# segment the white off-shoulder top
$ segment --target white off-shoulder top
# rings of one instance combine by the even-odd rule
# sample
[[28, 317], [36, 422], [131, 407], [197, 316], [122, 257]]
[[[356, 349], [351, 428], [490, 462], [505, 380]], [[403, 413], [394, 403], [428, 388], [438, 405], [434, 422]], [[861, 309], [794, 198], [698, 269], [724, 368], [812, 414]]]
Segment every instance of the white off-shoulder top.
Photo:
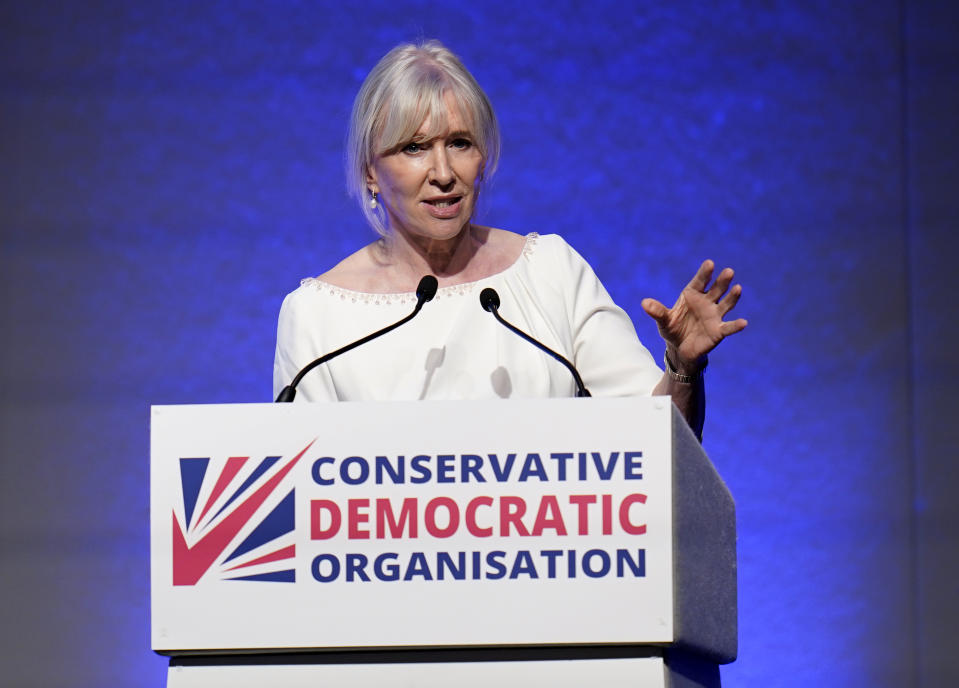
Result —
[[[588, 264], [559, 235], [528, 234], [521, 256], [506, 270], [476, 282], [442, 288], [412, 321], [307, 373], [297, 388], [296, 401], [354, 401], [440, 399], [531, 398], [574, 396], [576, 384], [564, 366], [502, 326], [480, 306], [479, 294], [486, 287], [493, 287], [501, 298], [500, 315], [573, 362], [593, 396], [649, 395], [663, 374], [646, 348], [640, 343], [630, 318], [613, 301]], [[415, 293], [375, 294], [350, 291], [310, 277], [284, 299], [279, 316], [273, 380], [274, 396], [307, 364], [321, 356], [405, 317], [416, 304]]]

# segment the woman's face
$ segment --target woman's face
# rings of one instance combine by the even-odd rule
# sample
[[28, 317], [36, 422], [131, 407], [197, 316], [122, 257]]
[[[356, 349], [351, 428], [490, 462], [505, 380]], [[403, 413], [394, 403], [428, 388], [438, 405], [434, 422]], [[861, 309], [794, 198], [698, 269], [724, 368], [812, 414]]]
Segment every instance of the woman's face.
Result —
[[445, 100], [448, 129], [432, 139], [426, 136], [430, 122], [428, 117], [410, 141], [400, 144], [399, 148], [376, 156], [369, 171], [368, 184], [386, 210], [391, 231], [403, 233], [411, 239], [445, 240], [457, 236], [472, 216], [477, 196], [477, 186], [484, 163], [483, 156], [452, 98], [448, 95]]

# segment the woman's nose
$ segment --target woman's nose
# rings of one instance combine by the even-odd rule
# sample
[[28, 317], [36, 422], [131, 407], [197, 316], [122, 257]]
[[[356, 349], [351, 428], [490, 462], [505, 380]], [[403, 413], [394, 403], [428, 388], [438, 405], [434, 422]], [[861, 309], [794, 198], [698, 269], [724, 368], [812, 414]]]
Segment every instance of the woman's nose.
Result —
[[434, 146], [432, 151], [429, 178], [430, 182], [442, 187], [448, 186], [454, 179], [454, 175], [445, 146]]

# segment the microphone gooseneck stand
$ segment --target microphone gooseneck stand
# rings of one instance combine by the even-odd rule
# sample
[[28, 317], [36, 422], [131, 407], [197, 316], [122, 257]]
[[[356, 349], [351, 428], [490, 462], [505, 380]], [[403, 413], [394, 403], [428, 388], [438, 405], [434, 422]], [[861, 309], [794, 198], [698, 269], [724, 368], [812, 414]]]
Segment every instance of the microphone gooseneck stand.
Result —
[[304, 376], [315, 368], [332, 359], [393, 330], [408, 322], [418, 314], [424, 304], [429, 301], [435, 296], [438, 286], [438, 280], [433, 275], [426, 275], [420, 280], [416, 289], [417, 302], [412, 312], [401, 320], [341, 348], [320, 357], [305, 366], [280, 393], [275, 400], [276, 403], [292, 402], [295, 397], [297, 386]]
[[570, 361], [502, 318], [498, 312], [500, 300], [496, 291], [491, 288], [484, 288], [480, 294], [480, 302], [484, 310], [489, 312], [505, 327], [563, 364], [571, 373], [577, 387], [577, 397], [591, 397], [590, 393], [584, 384], [577, 370]]

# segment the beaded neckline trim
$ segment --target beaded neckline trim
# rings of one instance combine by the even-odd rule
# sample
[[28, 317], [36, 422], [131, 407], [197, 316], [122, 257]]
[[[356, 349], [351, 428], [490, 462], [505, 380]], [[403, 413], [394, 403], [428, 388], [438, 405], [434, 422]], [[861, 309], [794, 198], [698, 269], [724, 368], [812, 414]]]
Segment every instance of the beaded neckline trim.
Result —
[[[313, 288], [317, 291], [338, 297], [344, 301], [377, 305], [386, 305], [410, 303], [414, 303], [416, 299], [415, 292], [387, 293], [373, 293], [356, 291], [333, 285], [314, 277], [309, 277], [301, 280], [301, 286]], [[526, 236], [524, 245], [520, 255], [515, 262], [502, 271], [483, 279], [456, 285], [445, 286], [438, 289], [434, 300], [472, 294], [477, 285], [485, 284], [487, 280], [507, 273], [514, 269], [521, 259], [532, 255], [539, 235], [534, 232]]]

